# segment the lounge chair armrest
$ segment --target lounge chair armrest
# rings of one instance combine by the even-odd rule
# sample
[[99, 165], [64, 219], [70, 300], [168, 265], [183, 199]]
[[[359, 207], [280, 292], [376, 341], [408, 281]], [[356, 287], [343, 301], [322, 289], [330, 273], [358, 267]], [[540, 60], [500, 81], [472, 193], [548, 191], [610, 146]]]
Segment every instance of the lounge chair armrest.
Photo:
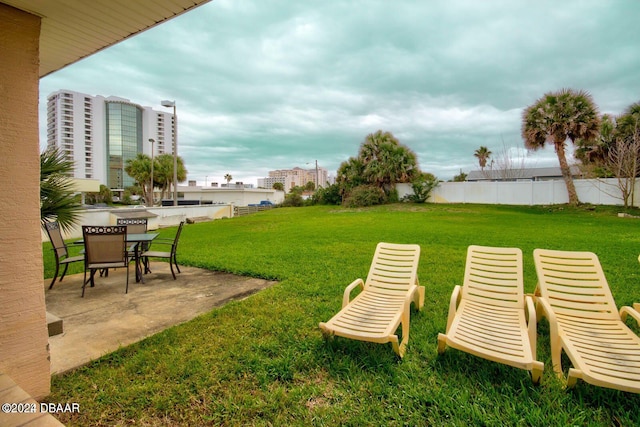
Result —
[[536, 334], [537, 322], [536, 309], [534, 305], [533, 298], [528, 295], [525, 298], [526, 312], [528, 327], [528, 333], [532, 352], [534, 359], [536, 358], [537, 338]]
[[409, 313], [410, 311], [411, 304], [415, 299], [415, 295], [418, 291], [418, 286], [414, 284], [410, 286], [405, 297], [405, 311], [406, 309]]
[[342, 306], [343, 308], [349, 304], [350, 300], [350, 295], [353, 290], [354, 289], [358, 286], [360, 286], [364, 289], [364, 283], [362, 279], [358, 278], [346, 287], [343, 296], [343, 301]]
[[557, 320], [555, 314], [552, 309], [550, 304], [547, 299], [541, 296], [536, 296], [536, 303], [537, 313], [541, 313], [543, 316], [547, 318], [550, 324], [556, 324]]
[[561, 364], [562, 340], [559, 331], [557, 318], [548, 300], [541, 296], [536, 296], [536, 313], [547, 317], [549, 324], [550, 345], [551, 349], [552, 365], [554, 372], [560, 377], [564, 376]]
[[537, 319], [536, 310], [533, 297], [529, 295], [525, 295], [525, 304], [527, 319], [527, 323], [529, 324], [533, 323], [537, 323]]
[[460, 285], [456, 285], [452, 293], [450, 300], [449, 310], [447, 323], [446, 332], [448, 333], [451, 325], [455, 317], [456, 310], [459, 303], [461, 295], [461, 291], [462, 289]]
[[638, 308], [640, 308], [640, 304], [636, 303], [635, 303], [633, 308], [628, 306], [624, 306], [621, 308], [619, 313], [621, 318], [623, 322], [626, 321], [627, 315], [629, 315], [636, 321], [639, 326], [640, 324], [640, 313], [638, 312]]
[[550, 337], [552, 345], [556, 344], [560, 345], [559, 341], [560, 339], [558, 328], [558, 324], [556, 316], [548, 300], [542, 296], [538, 296], [536, 299], [536, 313], [544, 315], [547, 319], [549, 323], [550, 331]]

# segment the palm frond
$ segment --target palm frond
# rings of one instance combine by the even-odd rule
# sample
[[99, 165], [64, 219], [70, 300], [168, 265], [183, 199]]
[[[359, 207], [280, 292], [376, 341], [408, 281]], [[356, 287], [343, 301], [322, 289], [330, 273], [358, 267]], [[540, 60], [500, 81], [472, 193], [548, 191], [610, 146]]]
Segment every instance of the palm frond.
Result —
[[79, 220], [81, 206], [78, 197], [74, 195], [73, 183], [70, 177], [73, 170], [73, 162], [66, 160], [63, 153], [56, 149], [48, 149], [41, 154], [40, 159], [40, 193], [41, 215], [41, 225], [51, 221], [58, 221], [62, 230], [67, 231], [73, 227]]

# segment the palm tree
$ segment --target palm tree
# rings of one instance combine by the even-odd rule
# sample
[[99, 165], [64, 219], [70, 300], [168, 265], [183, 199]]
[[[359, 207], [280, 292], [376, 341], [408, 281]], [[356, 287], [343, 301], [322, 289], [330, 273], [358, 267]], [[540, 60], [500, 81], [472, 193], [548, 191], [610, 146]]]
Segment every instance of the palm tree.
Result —
[[[169, 189], [173, 182], [173, 171], [174, 159], [172, 154], [165, 153], [159, 155], [154, 158], [154, 182], [161, 190], [161, 199], [165, 199], [165, 194], [169, 194]], [[187, 177], [187, 172], [182, 159], [179, 155], [177, 158], [177, 178], [178, 182], [183, 182]]]
[[378, 160], [380, 160], [381, 152], [384, 148], [385, 145], [398, 145], [401, 143], [389, 132], [384, 132], [379, 130], [374, 133], [367, 135], [359, 150], [359, 156], [365, 164]]
[[628, 142], [636, 138], [640, 129], [640, 103], [634, 103], [628, 107], [617, 119], [615, 133], [617, 139]]
[[486, 166], [487, 161], [490, 157], [492, 153], [486, 146], [481, 146], [475, 151], [474, 156], [478, 158], [479, 166], [480, 166], [482, 171], [484, 171], [484, 167]]
[[581, 90], [563, 89], [557, 92], [549, 92], [523, 111], [522, 120], [522, 135], [527, 149], [536, 150], [544, 147], [547, 142], [553, 142], [559, 161], [561, 170], [567, 189], [570, 204], [577, 205], [579, 201], [565, 153], [567, 140], [571, 140], [573, 145], [578, 138], [589, 141], [599, 136], [600, 120], [598, 110], [590, 94]]
[[348, 160], [341, 163], [337, 171], [336, 179], [336, 183], [339, 187], [339, 193], [343, 198], [347, 196], [350, 191], [354, 188], [365, 183], [366, 182], [363, 176], [364, 166], [360, 158], [350, 157]]
[[73, 170], [73, 162], [66, 160], [63, 153], [54, 147], [41, 153], [40, 158], [40, 186], [41, 224], [44, 228], [45, 223], [52, 221], [58, 221], [62, 230], [67, 231], [72, 228], [79, 218], [79, 213], [81, 206], [79, 199], [74, 194], [72, 181], [70, 177]]
[[125, 172], [132, 178], [133, 178], [140, 187], [142, 191], [142, 195], [145, 201], [146, 206], [153, 206], [151, 175], [151, 164], [152, 158], [145, 154], [140, 153], [133, 159], [127, 159], [125, 166]]
[[601, 118], [599, 137], [592, 141], [587, 141], [580, 139], [576, 140], [576, 147], [575, 156], [584, 164], [600, 167], [604, 166], [610, 149], [615, 145], [616, 123], [616, 118], [604, 113]]
[[403, 145], [389, 132], [378, 131], [367, 136], [359, 149], [359, 159], [362, 163], [364, 167], [363, 172], [365, 179], [370, 183], [384, 189], [387, 194], [391, 191], [397, 182], [411, 182], [419, 171], [417, 164], [417, 157], [414, 152], [407, 147]]
[[224, 178], [227, 182], [227, 186], [233, 178], [231, 174], [228, 173], [224, 175]]

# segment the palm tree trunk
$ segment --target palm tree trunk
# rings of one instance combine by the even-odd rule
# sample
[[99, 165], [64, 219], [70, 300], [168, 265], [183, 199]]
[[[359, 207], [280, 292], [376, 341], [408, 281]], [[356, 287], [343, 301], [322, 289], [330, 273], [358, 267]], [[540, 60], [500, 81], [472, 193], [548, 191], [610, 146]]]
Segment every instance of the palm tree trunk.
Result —
[[558, 157], [562, 174], [568, 193], [569, 200], [569, 204], [576, 206], [579, 204], [579, 201], [569, 166], [566, 159], [564, 145], [564, 141], [560, 143], [555, 142], [556, 153]]

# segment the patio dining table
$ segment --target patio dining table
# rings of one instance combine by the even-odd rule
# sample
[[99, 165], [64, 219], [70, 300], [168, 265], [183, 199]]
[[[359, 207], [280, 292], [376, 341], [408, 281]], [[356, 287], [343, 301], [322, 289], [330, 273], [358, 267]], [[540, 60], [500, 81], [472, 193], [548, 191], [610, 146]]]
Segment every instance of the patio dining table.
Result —
[[[140, 248], [143, 246], [148, 246], [157, 236], [158, 238], [159, 233], [128, 233], [126, 236], [126, 242], [129, 244], [134, 244], [134, 255], [136, 275], [136, 282], [144, 282], [143, 277], [144, 272], [142, 270], [140, 260]], [[84, 244], [84, 240], [81, 239], [74, 242], [76, 244]]]
[[160, 233], [132, 233], [127, 235], [126, 239], [127, 243], [135, 244], [134, 255], [135, 260], [136, 276], [136, 282], [144, 282], [143, 273], [146, 273], [147, 266], [145, 264], [145, 271], [143, 272], [141, 267], [140, 258], [140, 247], [147, 247]]

